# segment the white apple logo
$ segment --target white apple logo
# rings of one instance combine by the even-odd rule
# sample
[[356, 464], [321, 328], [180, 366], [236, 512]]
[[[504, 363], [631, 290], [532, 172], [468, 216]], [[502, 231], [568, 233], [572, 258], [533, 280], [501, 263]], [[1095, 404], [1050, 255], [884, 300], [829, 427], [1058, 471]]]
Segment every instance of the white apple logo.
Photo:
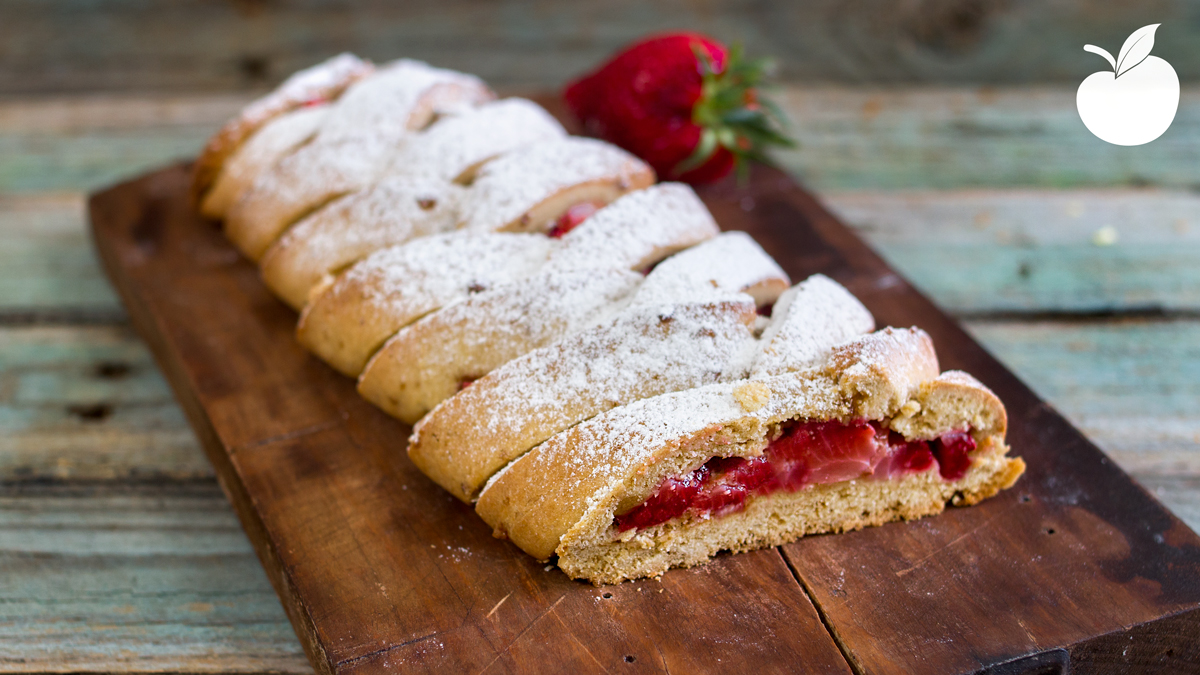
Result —
[[1177, 111], [1180, 89], [1178, 77], [1172, 66], [1161, 58], [1149, 55], [1154, 43], [1154, 34], [1160, 23], [1137, 29], [1125, 42], [1116, 60], [1104, 49], [1088, 44], [1083, 49], [1104, 56], [1112, 66], [1114, 70], [1096, 72], [1085, 79], [1077, 91], [1077, 109], [1084, 124], [1094, 135], [1111, 144], [1126, 146], [1142, 145], [1158, 138], [1171, 124]]

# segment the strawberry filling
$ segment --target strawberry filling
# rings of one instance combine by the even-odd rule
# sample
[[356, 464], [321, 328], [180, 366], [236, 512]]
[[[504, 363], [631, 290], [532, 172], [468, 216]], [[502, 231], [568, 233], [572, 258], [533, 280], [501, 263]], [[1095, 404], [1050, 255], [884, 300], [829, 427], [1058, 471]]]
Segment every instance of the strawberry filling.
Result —
[[547, 235], [552, 238], [561, 238], [588, 218], [605, 205], [598, 202], [586, 201], [575, 204], [559, 217]]
[[324, 105], [330, 102], [330, 99], [326, 97], [315, 97], [302, 102], [301, 107], [308, 108]]
[[879, 424], [860, 421], [849, 424], [830, 421], [792, 424], [758, 458], [714, 457], [692, 473], [667, 478], [650, 498], [614, 520], [618, 531], [651, 527], [688, 513], [698, 516], [721, 516], [741, 510], [751, 495], [764, 495], [784, 490], [794, 492], [810, 486], [863, 478], [887, 480], [927, 471], [936, 465], [943, 480], [956, 481], [965, 475], [971, 464], [969, 454], [977, 445], [967, 431], [951, 431], [932, 441], [907, 441], [900, 434], [883, 429]]

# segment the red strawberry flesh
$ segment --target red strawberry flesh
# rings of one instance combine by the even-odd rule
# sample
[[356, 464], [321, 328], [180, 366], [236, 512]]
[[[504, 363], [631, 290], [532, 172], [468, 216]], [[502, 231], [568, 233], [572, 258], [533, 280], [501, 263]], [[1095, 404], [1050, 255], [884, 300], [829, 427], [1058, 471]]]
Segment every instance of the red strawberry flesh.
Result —
[[886, 430], [876, 423], [859, 421], [848, 424], [831, 421], [794, 424], [767, 447], [762, 456], [747, 459], [714, 457], [694, 472], [666, 479], [656, 492], [644, 502], [616, 518], [617, 531], [651, 527], [686, 514], [716, 517], [741, 510], [752, 495], [764, 495], [783, 490], [794, 492], [812, 485], [828, 484], [861, 478], [889, 480], [929, 470], [936, 464], [943, 480], [954, 481], [962, 478], [971, 465], [969, 454], [975, 447], [975, 441], [967, 431], [952, 431], [932, 441], [907, 441], [900, 434]]
[[550, 238], [560, 238], [572, 230], [605, 205], [601, 202], [585, 201], [573, 205], [556, 220], [555, 224], [547, 234]]

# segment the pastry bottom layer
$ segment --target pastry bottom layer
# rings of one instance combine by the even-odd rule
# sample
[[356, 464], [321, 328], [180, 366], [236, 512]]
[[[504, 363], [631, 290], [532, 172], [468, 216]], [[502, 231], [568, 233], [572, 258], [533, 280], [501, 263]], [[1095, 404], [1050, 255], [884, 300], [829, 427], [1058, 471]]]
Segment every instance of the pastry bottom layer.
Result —
[[784, 544], [808, 534], [850, 531], [902, 519], [909, 520], [942, 512], [947, 504], [971, 505], [1012, 485], [1025, 469], [1022, 459], [1006, 457], [1007, 448], [999, 436], [987, 439], [972, 456], [973, 466], [959, 481], [947, 482], [940, 477], [936, 468], [900, 479], [883, 481], [859, 480], [810, 487], [796, 492], [779, 492], [752, 498], [740, 512], [712, 518], [679, 518], [651, 528], [620, 533], [613, 527], [606, 534], [608, 541], [561, 542], [557, 564], [571, 577], [586, 579], [597, 585], [660, 575], [671, 568], [700, 565], [722, 550], [741, 552]]

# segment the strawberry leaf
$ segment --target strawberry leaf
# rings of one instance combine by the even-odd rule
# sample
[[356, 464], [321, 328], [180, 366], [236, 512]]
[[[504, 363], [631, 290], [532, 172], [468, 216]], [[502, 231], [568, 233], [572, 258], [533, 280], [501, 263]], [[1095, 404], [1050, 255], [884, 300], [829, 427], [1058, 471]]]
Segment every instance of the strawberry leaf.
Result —
[[784, 132], [785, 117], [774, 103], [761, 97], [757, 89], [774, 67], [769, 59], [745, 60], [741, 45], [733, 45], [729, 51], [724, 66], [718, 71], [710, 55], [696, 43], [692, 47], [702, 74], [701, 96], [692, 109], [692, 121], [702, 128], [701, 136], [692, 154], [673, 169], [677, 175], [701, 167], [721, 146], [733, 154], [740, 175], [744, 175], [743, 166], [748, 159], [769, 163], [764, 149], [770, 146], [795, 147], [797, 143]]
[[677, 174], [682, 174], [702, 166], [715, 152], [718, 146], [717, 134], [712, 128], [705, 128], [702, 132], [695, 149], [691, 155], [674, 168]]

